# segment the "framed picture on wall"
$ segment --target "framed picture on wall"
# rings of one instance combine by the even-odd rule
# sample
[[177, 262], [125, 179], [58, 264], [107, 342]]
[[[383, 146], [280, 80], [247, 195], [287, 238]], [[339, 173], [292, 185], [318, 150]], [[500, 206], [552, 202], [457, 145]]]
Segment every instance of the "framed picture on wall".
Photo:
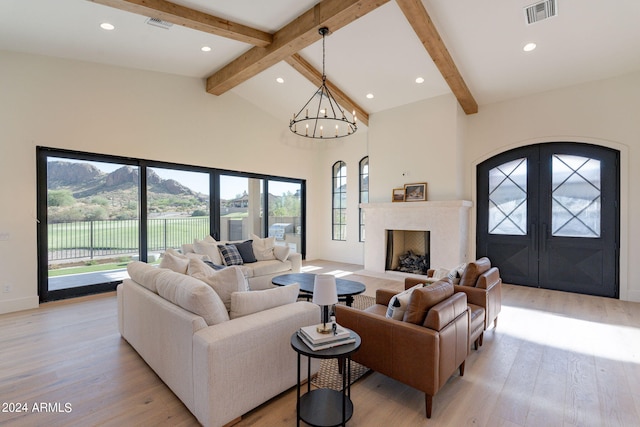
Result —
[[414, 183], [412, 184], [405, 184], [404, 189], [404, 201], [408, 202], [415, 201], [426, 201], [426, 191], [427, 183]]
[[403, 188], [395, 188], [397, 189], [393, 189], [392, 196], [392, 202], [404, 202], [405, 194], [405, 189]]

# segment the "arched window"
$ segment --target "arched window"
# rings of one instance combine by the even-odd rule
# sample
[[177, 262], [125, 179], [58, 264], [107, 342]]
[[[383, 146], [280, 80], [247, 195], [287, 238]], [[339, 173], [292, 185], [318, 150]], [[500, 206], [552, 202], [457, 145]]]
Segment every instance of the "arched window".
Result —
[[337, 161], [332, 168], [332, 240], [346, 240], [346, 200], [347, 168], [346, 163], [342, 161]]
[[[359, 164], [359, 203], [369, 203], [369, 157], [367, 156], [362, 158]], [[361, 207], [359, 210], [359, 240], [364, 243], [365, 237], [365, 215], [364, 211]]]

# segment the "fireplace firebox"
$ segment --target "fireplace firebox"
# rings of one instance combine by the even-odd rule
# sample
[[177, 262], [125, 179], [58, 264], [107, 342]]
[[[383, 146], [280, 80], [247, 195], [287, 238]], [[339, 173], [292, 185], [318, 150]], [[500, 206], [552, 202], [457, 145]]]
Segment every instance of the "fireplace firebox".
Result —
[[385, 270], [397, 271], [407, 273], [426, 275], [427, 271], [430, 267], [430, 231], [426, 230], [386, 230], [387, 235], [386, 252], [386, 263]]

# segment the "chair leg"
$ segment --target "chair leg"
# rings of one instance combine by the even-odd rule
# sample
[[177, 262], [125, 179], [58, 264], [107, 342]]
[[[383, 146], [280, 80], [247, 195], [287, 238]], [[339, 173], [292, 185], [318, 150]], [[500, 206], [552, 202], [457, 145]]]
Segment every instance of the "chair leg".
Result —
[[497, 328], [498, 321], [498, 317], [497, 316], [494, 320], [494, 329]]
[[466, 360], [462, 362], [459, 368], [460, 376], [463, 376], [464, 374]]
[[431, 418], [432, 406], [432, 396], [425, 393], [425, 397], [426, 413], [426, 418]]
[[483, 331], [478, 338], [477, 342], [479, 347], [483, 345]]

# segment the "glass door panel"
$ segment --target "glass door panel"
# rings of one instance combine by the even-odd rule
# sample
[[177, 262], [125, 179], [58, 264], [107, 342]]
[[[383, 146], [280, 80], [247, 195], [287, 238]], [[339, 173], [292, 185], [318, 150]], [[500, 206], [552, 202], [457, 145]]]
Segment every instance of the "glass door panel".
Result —
[[302, 191], [301, 184], [280, 181], [268, 180], [268, 237], [276, 236], [276, 244], [287, 245], [295, 252], [301, 252], [301, 239], [303, 234], [301, 193]]
[[69, 296], [96, 292], [88, 288], [119, 282], [126, 277], [126, 264], [139, 254], [139, 169], [134, 166], [105, 162], [89, 161], [47, 156], [46, 161], [47, 190], [46, 207], [47, 260], [48, 264], [46, 296], [57, 294]]
[[185, 243], [192, 243], [194, 239], [202, 239], [210, 233], [209, 219], [210, 203], [209, 178], [208, 173], [153, 167], [148, 167], [147, 172], [147, 243], [148, 261], [153, 262], [158, 260], [160, 254], [169, 248], [178, 249]]
[[249, 239], [250, 234], [263, 235], [262, 216], [262, 205], [263, 180], [245, 177], [226, 175], [220, 175], [220, 241], [237, 241]]

